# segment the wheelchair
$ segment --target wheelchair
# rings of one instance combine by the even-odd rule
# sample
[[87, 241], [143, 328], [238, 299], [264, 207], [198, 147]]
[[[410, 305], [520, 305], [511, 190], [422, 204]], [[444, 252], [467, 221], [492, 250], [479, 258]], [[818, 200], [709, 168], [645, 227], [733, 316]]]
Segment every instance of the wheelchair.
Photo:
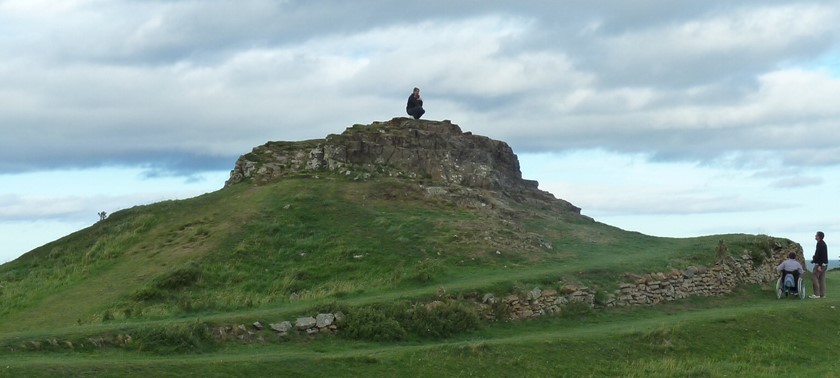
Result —
[[777, 299], [781, 299], [782, 297], [797, 296], [801, 299], [805, 299], [805, 289], [803, 286], [803, 280], [801, 276], [796, 279], [795, 280], [793, 272], [784, 271], [780, 276], [776, 284], [776, 289]]

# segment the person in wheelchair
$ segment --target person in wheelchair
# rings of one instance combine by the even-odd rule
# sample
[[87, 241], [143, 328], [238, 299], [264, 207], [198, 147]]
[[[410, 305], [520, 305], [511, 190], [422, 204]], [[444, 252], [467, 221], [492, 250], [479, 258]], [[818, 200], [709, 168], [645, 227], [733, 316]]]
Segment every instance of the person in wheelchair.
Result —
[[796, 255], [793, 251], [788, 254], [788, 259], [785, 260], [776, 267], [776, 269], [780, 274], [780, 281], [781, 279], [784, 286], [785, 281], [785, 277], [788, 273], [793, 275], [793, 287], [795, 291], [798, 291], [797, 287], [797, 283], [800, 275], [804, 273], [804, 270], [802, 266], [796, 259]]

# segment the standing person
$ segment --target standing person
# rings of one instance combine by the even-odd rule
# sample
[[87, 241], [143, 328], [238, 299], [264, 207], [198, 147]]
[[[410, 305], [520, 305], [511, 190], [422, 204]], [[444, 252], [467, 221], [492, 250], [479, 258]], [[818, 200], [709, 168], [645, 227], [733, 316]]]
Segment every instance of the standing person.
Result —
[[423, 108], [423, 101], [420, 96], [420, 92], [419, 88], [415, 87], [412, 94], [408, 98], [406, 109], [407, 113], [412, 116], [416, 119], [418, 119], [426, 112]]
[[814, 256], [812, 258], [811, 263], [815, 265], [812, 277], [812, 281], [814, 293], [809, 297], [813, 299], [822, 298], [825, 296], [825, 271], [827, 270], [828, 258], [827, 246], [824, 240], [824, 234], [822, 231], [818, 231], [815, 236], [817, 242]]

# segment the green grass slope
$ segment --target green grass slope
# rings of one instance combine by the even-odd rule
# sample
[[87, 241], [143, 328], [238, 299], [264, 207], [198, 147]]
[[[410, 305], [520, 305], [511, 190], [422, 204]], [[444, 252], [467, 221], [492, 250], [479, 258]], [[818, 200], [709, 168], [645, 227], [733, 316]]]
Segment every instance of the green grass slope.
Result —
[[[307, 377], [335, 376], [452, 377], [484, 376], [489, 377], [574, 377], [597, 376], [646, 377], [833, 377], [840, 376], [840, 364], [835, 357], [840, 331], [830, 323], [837, 317], [840, 300], [830, 298], [819, 300], [776, 300], [772, 288], [753, 287], [722, 298], [700, 298], [655, 306], [579, 314], [573, 317], [547, 318], [535, 321], [500, 324], [458, 337], [420, 342], [355, 342], [336, 337], [324, 337], [297, 342], [232, 345], [204, 353], [160, 355], [113, 349], [98, 353], [40, 352], [16, 353], [0, 352], [0, 376], [111, 376], [115, 377], [234, 376], [284, 376]], [[840, 278], [833, 272], [828, 275], [829, 293], [840, 292]]]
[[[0, 374], [47, 375], [276, 375], [271, 367], [278, 364], [295, 376], [348, 375], [470, 375], [512, 376], [510, 367], [520, 366], [525, 375], [627, 375], [626, 362], [635, 361], [653, 373], [684, 370], [683, 357], [701, 364], [696, 376], [741, 370], [741, 362], [715, 371], [716, 357], [703, 358], [689, 339], [706, 327], [725, 327], [752, 318], [768, 318], [765, 331], [776, 325], [771, 320], [809, 305], [815, 325], [828, 310], [811, 303], [769, 301], [768, 287], [740, 293], [738, 299], [696, 299], [654, 308], [596, 311], [582, 308], [560, 317], [531, 322], [476, 325], [464, 320], [471, 332], [431, 338], [420, 331], [398, 341], [380, 343], [338, 336], [265, 343], [216, 343], [200, 330], [207, 325], [290, 318], [325, 308], [399, 310], [400, 302], [432, 300], [443, 291], [450, 295], [472, 292], [514, 293], [527, 288], [580, 284], [611, 293], [628, 275], [712, 264], [721, 239], [733, 253], [765, 251], [773, 238], [753, 235], [720, 235], [686, 239], [658, 238], [621, 230], [573, 213], [562, 213], [488, 193], [466, 191], [449, 196], [431, 196], [418, 181], [403, 179], [352, 180], [338, 175], [292, 177], [267, 185], [240, 184], [188, 200], [170, 201], [118, 211], [106, 220], [37, 249], [0, 267], [0, 362]], [[94, 351], [60, 347], [101, 335], [122, 335], [131, 333], [144, 348], [104, 348]], [[604, 370], [595, 370], [580, 363], [593, 354], [603, 356]], [[658, 348], [675, 355], [673, 360], [658, 362]], [[554, 361], [567, 361], [570, 370], [556, 374]], [[654, 349], [634, 356], [634, 342]], [[631, 350], [611, 345], [632, 345]], [[151, 346], [162, 339], [164, 347]]]

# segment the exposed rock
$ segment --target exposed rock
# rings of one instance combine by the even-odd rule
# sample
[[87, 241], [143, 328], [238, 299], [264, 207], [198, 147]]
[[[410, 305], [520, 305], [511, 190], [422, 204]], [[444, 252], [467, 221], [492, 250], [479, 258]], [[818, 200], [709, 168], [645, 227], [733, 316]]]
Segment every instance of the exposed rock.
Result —
[[494, 295], [491, 293], [486, 293], [482, 298], [481, 303], [487, 304], [491, 304], [495, 303], [496, 299]]
[[333, 324], [333, 322], [335, 319], [335, 315], [331, 314], [323, 313], [316, 315], [316, 327], [321, 328], [326, 328]]
[[300, 330], [304, 330], [309, 329], [316, 327], [317, 321], [314, 317], [302, 317], [297, 319], [295, 323], [295, 327]]
[[[395, 118], [386, 122], [375, 122], [369, 125], [354, 125], [338, 135], [332, 134], [323, 139], [294, 142], [269, 142], [252, 150], [238, 159], [225, 186], [229, 186], [248, 180], [258, 183], [272, 182], [290, 175], [316, 175], [321, 172], [330, 172], [359, 179], [366, 179], [376, 176], [409, 178], [421, 181], [430, 195], [449, 192], [448, 187], [454, 186], [498, 192], [519, 202], [535, 202], [562, 211], [580, 213], [580, 209], [565, 201], [557, 199], [550, 193], [540, 190], [536, 181], [523, 179], [517, 157], [507, 143], [461, 131], [460, 127], [448, 121], [415, 120], [408, 118]], [[477, 206], [487, 206], [488, 202], [484, 201]], [[552, 246], [543, 244], [546, 249]]]
[[271, 329], [277, 332], [284, 333], [289, 332], [292, 328], [292, 324], [288, 321], [282, 321], [284, 322], [277, 323], [273, 323], [269, 325]]

